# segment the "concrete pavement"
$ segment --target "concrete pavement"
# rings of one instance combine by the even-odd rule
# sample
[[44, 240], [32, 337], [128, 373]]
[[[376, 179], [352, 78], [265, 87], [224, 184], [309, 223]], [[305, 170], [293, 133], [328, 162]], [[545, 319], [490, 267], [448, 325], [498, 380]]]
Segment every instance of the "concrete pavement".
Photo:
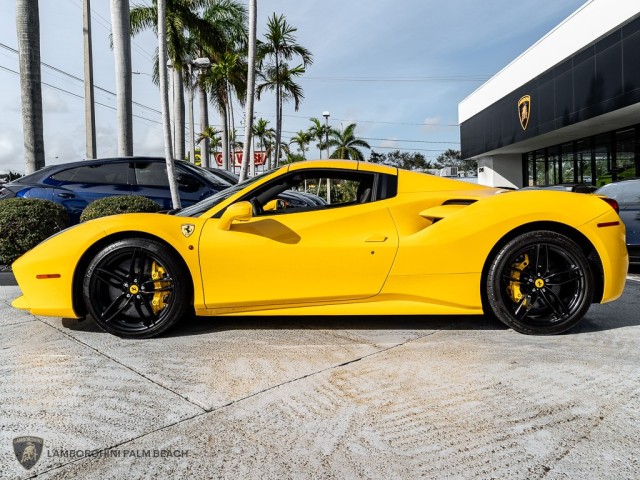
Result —
[[[630, 278], [621, 301], [593, 306], [581, 324], [568, 334], [552, 337], [522, 336], [489, 319], [472, 317], [276, 318], [199, 318], [183, 323], [167, 337], [139, 341], [123, 340], [101, 332], [91, 320], [83, 322], [35, 317], [9, 308], [10, 300], [20, 293], [17, 287], [0, 287], [0, 478], [443, 478], [640, 478], [640, 418], [640, 282]], [[44, 439], [41, 457], [30, 471], [24, 469], [14, 455], [12, 441], [21, 435]]]

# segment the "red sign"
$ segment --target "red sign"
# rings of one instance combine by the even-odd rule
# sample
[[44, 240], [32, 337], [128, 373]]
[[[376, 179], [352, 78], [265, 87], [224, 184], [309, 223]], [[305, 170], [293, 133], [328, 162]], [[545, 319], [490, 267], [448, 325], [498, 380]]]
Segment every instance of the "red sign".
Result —
[[[266, 158], [266, 152], [262, 151], [254, 152], [254, 161], [256, 166], [264, 165]], [[236, 151], [233, 156], [234, 158], [234, 166], [240, 167], [241, 165], [243, 153], [242, 151]], [[215, 160], [218, 165], [221, 166], [223, 165], [223, 153], [215, 153]]]

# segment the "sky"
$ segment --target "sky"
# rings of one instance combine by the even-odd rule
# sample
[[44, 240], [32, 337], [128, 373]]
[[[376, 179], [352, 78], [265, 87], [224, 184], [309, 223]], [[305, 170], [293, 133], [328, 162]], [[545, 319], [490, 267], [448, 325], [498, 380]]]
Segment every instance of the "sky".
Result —
[[[268, 16], [281, 13], [296, 30], [297, 41], [313, 53], [313, 63], [299, 81], [305, 96], [297, 113], [292, 102], [283, 106], [283, 136], [286, 140], [299, 131], [309, 129], [311, 116], [323, 120], [322, 113], [328, 110], [330, 126], [340, 129], [355, 121], [357, 136], [365, 139], [378, 154], [397, 150], [422, 153], [431, 162], [447, 148], [460, 149], [457, 104], [581, 6], [586, 0], [446, 0], [258, 0], [258, 38], [263, 38]], [[46, 165], [85, 159], [82, 14], [82, 0], [40, 0], [40, 15], [45, 157]], [[15, 14], [15, 0], [0, 0], [0, 171], [25, 171]], [[151, 82], [152, 60], [158, 42], [152, 33], [146, 32], [134, 37], [132, 45], [132, 69], [141, 73], [133, 76], [134, 154], [164, 156], [159, 89]], [[110, 21], [109, 0], [91, 0], [98, 157], [117, 156], [114, 57], [109, 45]], [[275, 128], [275, 98], [267, 93], [255, 105], [255, 118], [264, 118]], [[239, 133], [244, 112], [236, 102], [234, 117]], [[210, 108], [210, 124], [219, 126], [220, 120], [214, 108]], [[319, 158], [319, 150], [311, 145], [306, 158]], [[133, 0], [131, 4], [149, 4], [152, 0]], [[195, 118], [198, 123], [198, 105], [195, 101]], [[196, 133], [203, 128], [196, 123]]]

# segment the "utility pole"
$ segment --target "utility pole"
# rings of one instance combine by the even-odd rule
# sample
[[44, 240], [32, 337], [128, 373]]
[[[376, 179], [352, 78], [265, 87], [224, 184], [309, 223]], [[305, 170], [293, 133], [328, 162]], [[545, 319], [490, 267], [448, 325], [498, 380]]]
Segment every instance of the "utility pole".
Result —
[[86, 159], [95, 159], [97, 155], [95, 119], [94, 86], [93, 81], [92, 47], [91, 26], [91, 13], [90, 0], [83, 0], [83, 26], [84, 48], [84, 76], [85, 108], [86, 153]]

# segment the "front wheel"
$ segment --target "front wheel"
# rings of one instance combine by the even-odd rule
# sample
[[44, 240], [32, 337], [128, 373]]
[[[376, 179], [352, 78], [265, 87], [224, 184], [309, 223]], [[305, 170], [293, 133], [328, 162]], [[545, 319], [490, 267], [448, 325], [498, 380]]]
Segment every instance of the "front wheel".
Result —
[[565, 236], [551, 231], [533, 231], [521, 235], [513, 239], [503, 246], [492, 260], [488, 272], [486, 287], [486, 298], [491, 313], [498, 319], [518, 332], [526, 334], [556, 334], [570, 329], [584, 317], [592, 301], [594, 290], [593, 275], [586, 256], [577, 244]]
[[131, 338], [148, 338], [156, 336], [168, 329], [187, 313], [190, 303], [188, 276], [185, 269], [168, 247], [154, 240], [137, 238], [116, 241], [102, 249], [90, 263], [83, 281], [83, 294], [88, 311], [102, 329], [117, 336]]

